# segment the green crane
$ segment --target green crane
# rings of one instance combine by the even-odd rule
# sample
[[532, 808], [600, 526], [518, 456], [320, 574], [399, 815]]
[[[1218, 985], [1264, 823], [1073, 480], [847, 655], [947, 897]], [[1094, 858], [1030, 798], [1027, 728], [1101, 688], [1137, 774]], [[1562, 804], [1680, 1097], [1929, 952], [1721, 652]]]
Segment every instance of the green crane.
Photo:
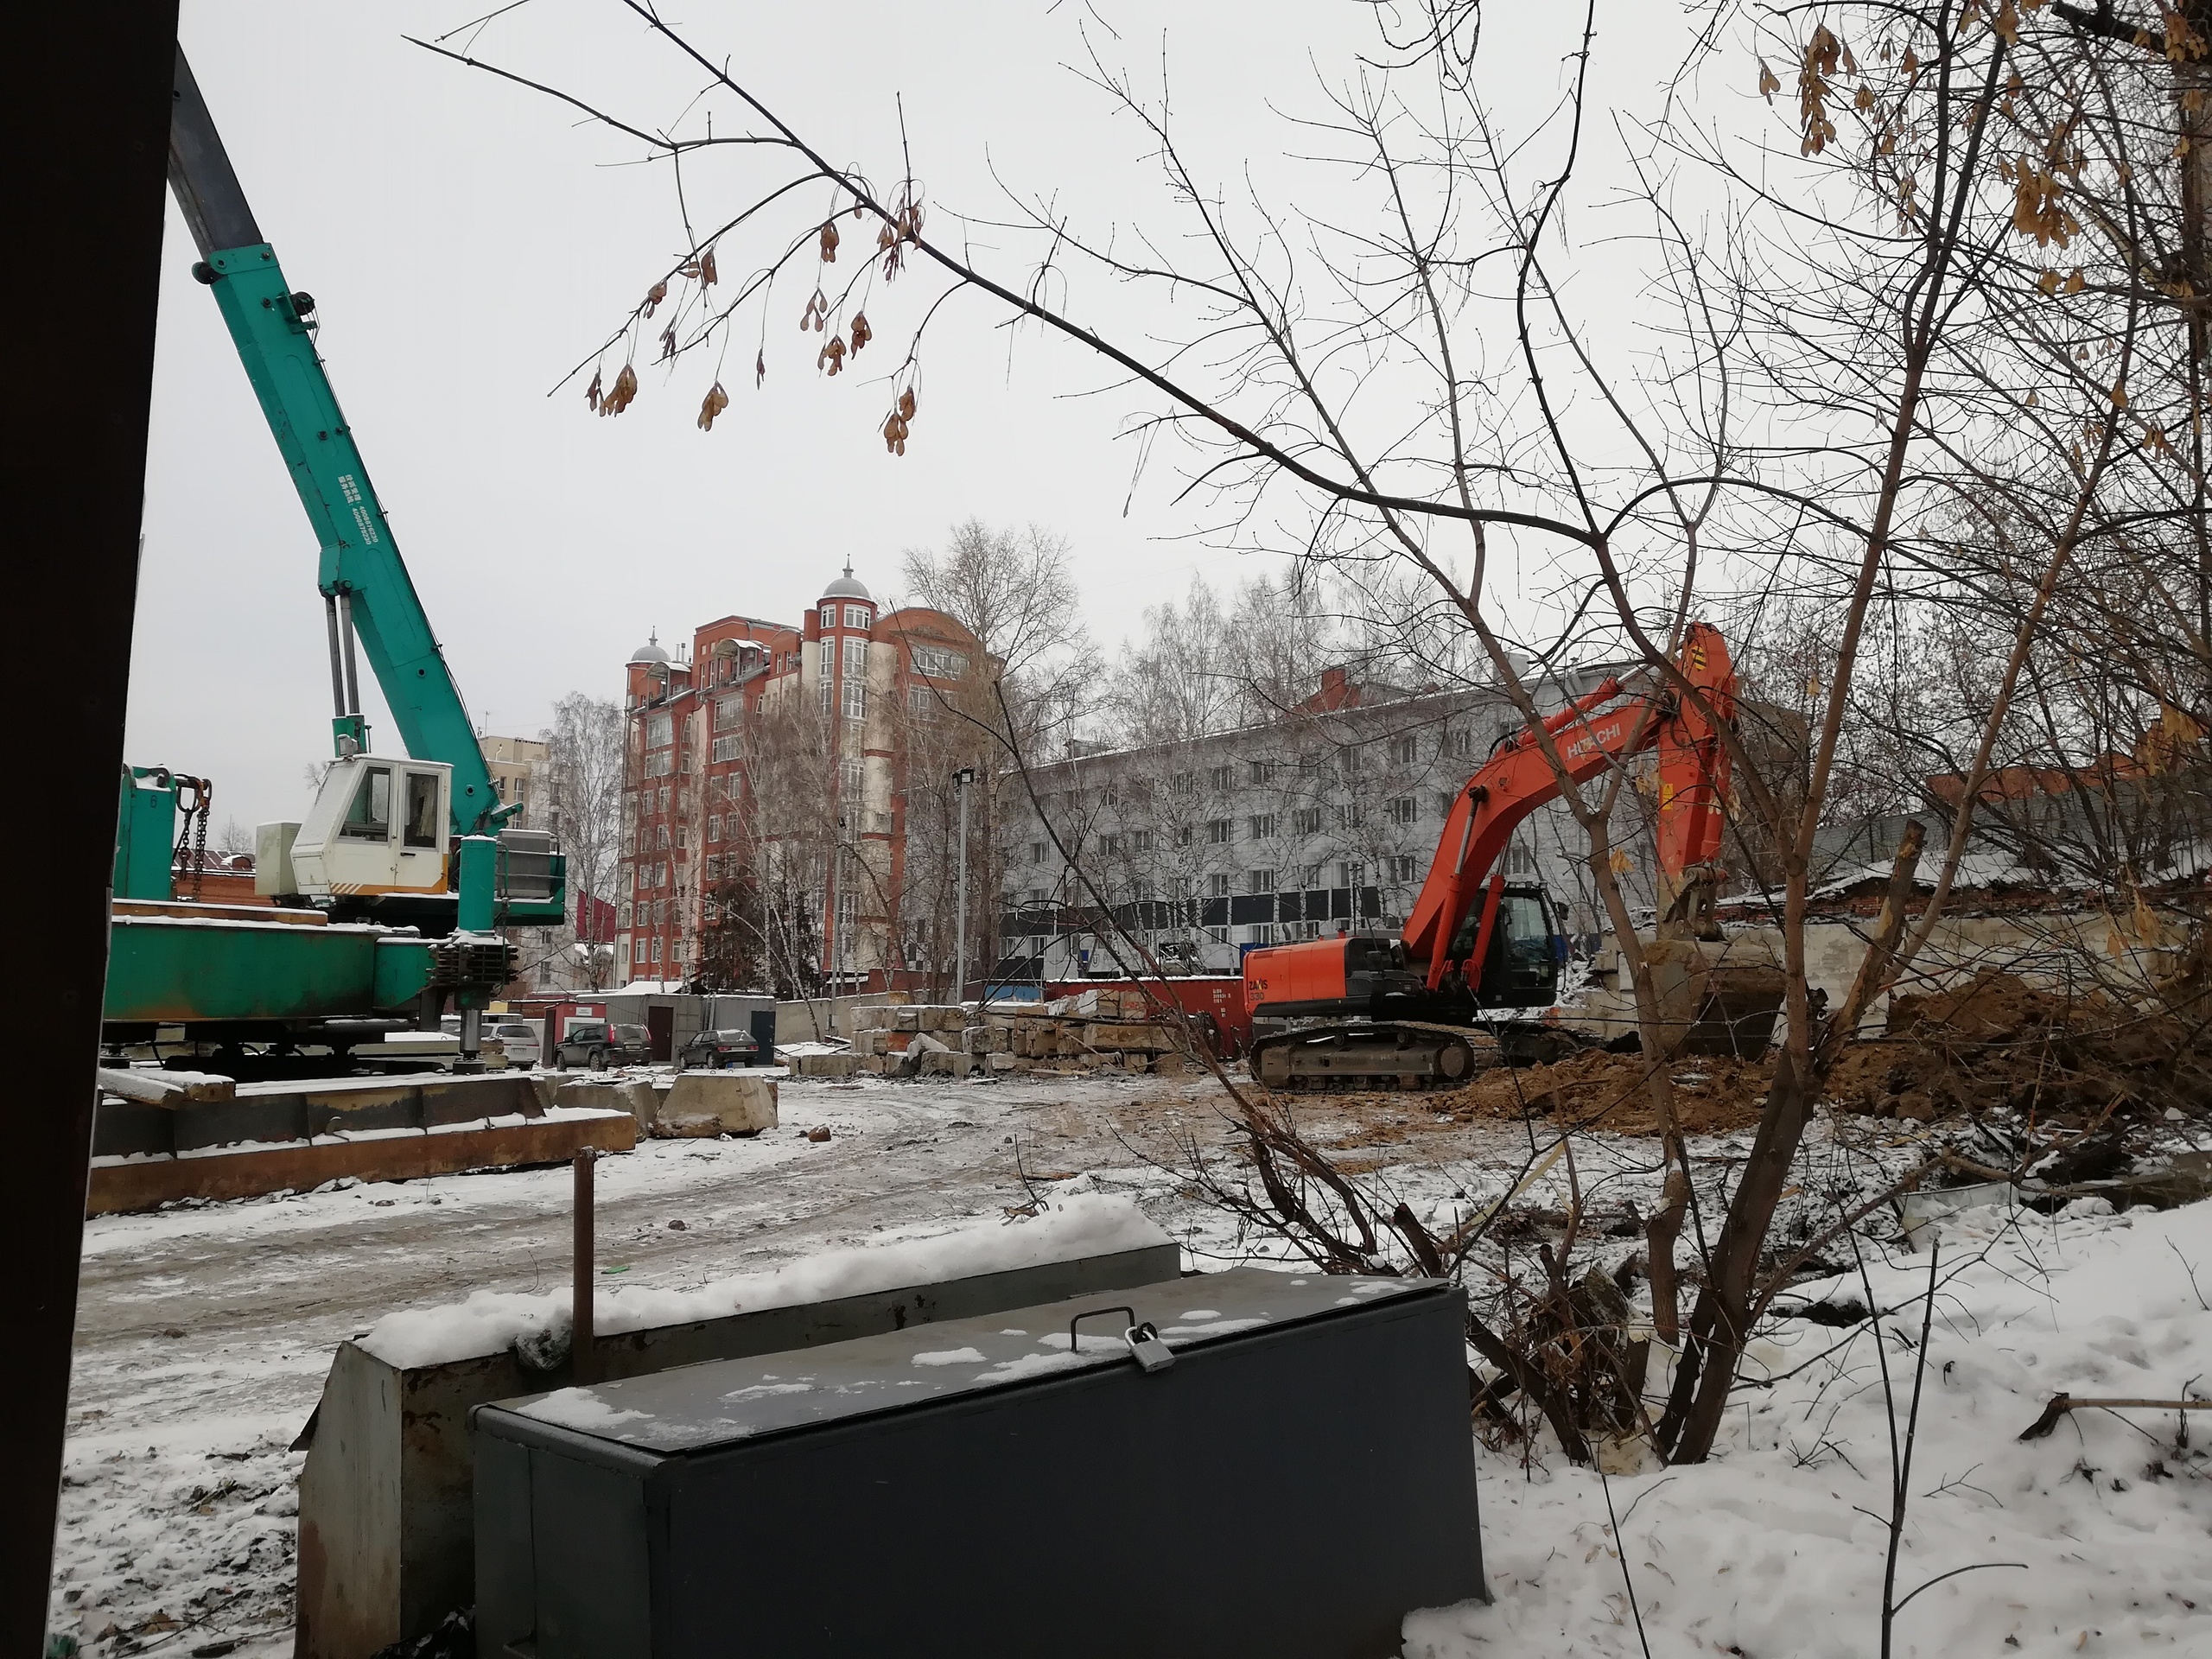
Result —
[[450, 820], [455, 835], [483, 834], [505, 822], [516, 808], [500, 804], [467, 712], [315, 347], [315, 302], [308, 293], [291, 289], [271, 245], [264, 239], [181, 47], [177, 53], [169, 169], [170, 185], [200, 254], [193, 273], [213, 294], [320, 544], [319, 588], [325, 600], [331, 655], [335, 751], [342, 758], [368, 748], [353, 654], [357, 633], [409, 755], [451, 766]]

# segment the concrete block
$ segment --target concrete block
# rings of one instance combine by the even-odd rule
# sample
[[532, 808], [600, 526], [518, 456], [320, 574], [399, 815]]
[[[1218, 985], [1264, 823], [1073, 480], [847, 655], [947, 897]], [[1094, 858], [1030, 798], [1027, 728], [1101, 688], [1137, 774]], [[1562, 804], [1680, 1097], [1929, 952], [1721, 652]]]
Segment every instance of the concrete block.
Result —
[[[467, 1419], [473, 1406], [561, 1387], [570, 1382], [567, 1354], [552, 1356], [553, 1370], [531, 1369], [517, 1351], [414, 1368], [392, 1367], [349, 1341], [338, 1347], [319, 1403], [302, 1437], [308, 1451], [300, 1479], [296, 1654], [299, 1659], [367, 1659], [381, 1648], [424, 1636], [448, 1613], [475, 1602], [472, 1445]], [[1154, 1245], [805, 1305], [759, 1309], [709, 1320], [599, 1338], [593, 1349], [598, 1376], [607, 1379], [643, 1376], [680, 1365], [778, 1352], [1066, 1299], [1097, 1295], [1174, 1278], [1180, 1249], [1165, 1238]]]
[[982, 1057], [987, 1070], [993, 1075], [1002, 1076], [1013, 1072], [1020, 1064], [1015, 1055], [1003, 1051], [995, 1051]]
[[722, 1135], [751, 1135], [778, 1125], [777, 1080], [770, 1076], [726, 1071], [688, 1071], [677, 1077], [662, 1103], [650, 1133], [658, 1138], [708, 1138]]
[[1147, 1052], [1157, 1052], [1175, 1046], [1165, 1028], [1154, 1024], [1119, 1023], [1093, 1023], [1084, 1028], [1084, 1039], [1093, 1049]]
[[884, 1074], [887, 1068], [895, 1065], [896, 1060], [876, 1053], [855, 1057], [855, 1075], [877, 1076]]
[[920, 1054], [916, 1073], [919, 1077], [959, 1078], [969, 1076], [972, 1065], [972, 1057], [965, 1053], [950, 1051], [939, 1047]]
[[887, 1033], [879, 1027], [855, 1028], [850, 1034], [849, 1052], [855, 1056], [876, 1056], [884, 1052]]
[[893, 1028], [898, 1012], [895, 1007], [889, 1005], [870, 1005], [853, 1007], [849, 1012], [849, 1025], [852, 1033], [879, 1032]]
[[969, 1023], [966, 1010], [958, 1004], [947, 1005], [922, 1005], [915, 1009], [918, 1020], [918, 1029], [936, 1033], [959, 1032]]
[[798, 1075], [810, 1077], [836, 1078], [850, 1077], [857, 1068], [857, 1057], [848, 1053], [802, 1056], [798, 1061]]
[[926, 1033], [916, 1033], [910, 1039], [905, 1051], [908, 1055], [925, 1054], [941, 1054], [950, 1052], [950, 1045]]

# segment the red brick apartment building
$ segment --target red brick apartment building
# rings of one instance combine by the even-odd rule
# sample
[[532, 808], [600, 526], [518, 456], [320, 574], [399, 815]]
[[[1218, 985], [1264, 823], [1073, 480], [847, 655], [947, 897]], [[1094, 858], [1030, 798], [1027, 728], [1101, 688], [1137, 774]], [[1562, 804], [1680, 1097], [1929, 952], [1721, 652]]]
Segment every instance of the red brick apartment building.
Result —
[[889, 986], [910, 964], [909, 888], [916, 872], [907, 813], [910, 776], [919, 765], [935, 779], [948, 726], [946, 704], [985, 682], [986, 658], [974, 634], [950, 614], [918, 607], [885, 612], [848, 566], [798, 624], [733, 614], [700, 626], [675, 657], [652, 639], [628, 661], [622, 863], [615, 936], [617, 980], [692, 981], [702, 973], [702, 930], [714, 920], [721, 884], [747, 872], [779, 893], [786, 931], [820, 978], [856, 987]]

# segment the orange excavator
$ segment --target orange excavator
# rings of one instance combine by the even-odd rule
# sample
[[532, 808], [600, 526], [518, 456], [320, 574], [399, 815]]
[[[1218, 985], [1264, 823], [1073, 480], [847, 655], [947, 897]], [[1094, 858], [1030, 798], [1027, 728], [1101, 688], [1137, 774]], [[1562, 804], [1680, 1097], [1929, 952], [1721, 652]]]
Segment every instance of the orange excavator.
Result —
[[[1516, 825], [1560, 793], [1557, 775], [1530, 732], [1505, 739], [1455, 798], [1423, 887], [1398, 938], [1357, 933], [1251, 950], [1243, 960], [1244, 1003], [1255, 1021], [1286, 1023], [1255, 1039], [1249, 1058], [1254, 1077], [1274, 1088], [1453, 1087], [1496, 1061], [1531, 1059], [1574, 1040], [1560, 1028], [1497, 1019], [1494, 1010], [1548, 1007], [1556, 999], [1560, 962], [1550, 903], [1541, 886], [1509, 884], [1496, 868]], [[1669, 687], [1632, 691], [1613, 677], [1543, 722], [1569, 775], [1579, 783], [1647, 750], [1656, 751], [1659, 929], [1644, 948], [1661, 999], [1663, 1046], [1670, 1052], [1758, 1053], [1766, 1046], [1781, 1001], [1782, 979], [1770, 961], [1730, 962], [1713, 915], [1731, 762], [1715, 721], [1734, 722], [1738, 683], [1726, 641], [1707, 624], [1691, 624], [1676, 662], [1684, 679], [1700, 692], [1705, 708]]]

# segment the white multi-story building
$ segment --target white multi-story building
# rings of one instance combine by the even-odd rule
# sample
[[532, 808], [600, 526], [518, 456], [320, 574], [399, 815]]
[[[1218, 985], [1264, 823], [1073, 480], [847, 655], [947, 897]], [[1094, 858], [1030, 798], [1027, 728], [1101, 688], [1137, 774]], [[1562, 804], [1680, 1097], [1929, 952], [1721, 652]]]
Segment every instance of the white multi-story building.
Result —
[[[1331, 669], [1316, 695], [1281, 719], [1179, 742], [1082, 753], [1039, 766], [1005, 792], [1015, 809], [1003, 822], [1000, 978], [1028, 982], [1120, 971], [1101, 903], [1164, 964], [1201, 972], [1236, 972], [1243, 949], [1358, 927], [1398, 928], [1426, 879], [1452, 801], [1501, 740], [1522, 729], [1520, 717], [1503, 692], [1491, 687], [1417, 693], [1351, 681]], [[1586, 842], [1566, 809], [1555, 803], [1533, 814], [1515, 835], [1500, 868], [1508, 880], [1541, 881], [1555, 903], [1563, 932], [1587, 940], [1599, 927], [1586, 890]], [[1611, 671], [1593, 667], [1546, 678], [1536, 693], [1546, 713], [1592, 691]]]

